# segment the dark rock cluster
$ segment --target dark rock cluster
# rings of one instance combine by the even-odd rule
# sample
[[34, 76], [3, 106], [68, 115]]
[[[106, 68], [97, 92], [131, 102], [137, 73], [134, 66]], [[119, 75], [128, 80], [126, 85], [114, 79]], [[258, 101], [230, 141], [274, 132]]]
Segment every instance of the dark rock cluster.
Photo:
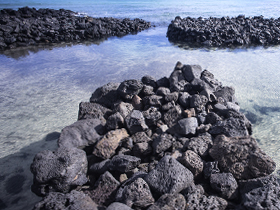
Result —
[[218, 210], [227, 209], [280, 209], [280, 180], [271, 174], [275, 169], [276, 165], [274, 161], [261, 150], [252, 136], [252, 127], [250, 122], [239, 110], [239, 106], [234, 95], [234, 88], [222, 85], [208, 70], [204, 70], [198, 65], [184, 65], [178, 62], [170, 76], [157, 80], [150, 76], [145, 76], [140, 80], [127, 80], [120, 83], [109, 83], [96, 89], [92, 95], [89, 102], [81, 102], [79, 108], [78, 121], [62, 130], [56, 151], [42, 151], [36, 155], [30, 169], [34, 176], [32, 191], [38, 195], [43, 197], [42, 201], [35, 205], [34, 210], [67, 209], [87, 209], [126, 210], [136, 209], [155, 210], [166, 209], [175, 210], [214, 209]]
[[182, 42], [187, 44], [192, 47], [234, 47], [241, 46], [276, 45], [280, 44], [280, 18], [276, 19], [273, 18], [267, 19], [262, 16], [246, 17], [242, 14], [237, 17], [228, 18], [230, 17], [214, 18], [216, 17], [204, 18], [201, 17], [197, 18], [185, 17], [187, 18], [176, 17], [168, 27], [167, 36], [171, 42]]
[[119, 19], [107, 17], [103, 18], [96, 18], [84, 16], [80, 16], [76, 13], [72, 11], [62, 9], [58, 10], [50, 9], [39, 9], [24, 7], [17, 10], [7, 9], [0, 10], [0, 50], [15, 48], [21, 46], [35, 45], [42, 43], [53, 43], [68, 42], [88, 40], [95, 40], [109, 37], [110, 36], [122, 36], [131, 33], [135, 33], [151, 27], [151, 24], [141, 19], [137, 19], [131, 20], [127, 18], [125, 19]]

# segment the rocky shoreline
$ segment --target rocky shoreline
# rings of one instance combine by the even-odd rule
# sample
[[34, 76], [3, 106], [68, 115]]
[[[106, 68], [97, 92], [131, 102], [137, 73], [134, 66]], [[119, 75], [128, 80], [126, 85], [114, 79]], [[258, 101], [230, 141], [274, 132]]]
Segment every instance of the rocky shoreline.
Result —
[[63, 209], [95, 209], [118, 210], [141, 209], [145, 210], [174, 209], [279, 209], [280, 203], [280, 180], [272, 174], [276, 167], [275, 162], [260, 149], [252, 135], [252, 125], [245, 115], [240, 112], [233, 87], [223, 86], [209, 70], [204, 70], [198, 65], [184, 65], [178, 62], [170, 76], [161, 78], [157, 80], [150, 76], [143, 76], [141, 80], [127, 80], [120, 83], [109, 83], [96, 89], [88, 102], [81, 102], [79, 106], [78, 121], [62, 129], [58, 142], [58, 149], [54, 151], [42, 151], [36, 155], [31, 166], [31, 171], [34, 176], [32, 190], [36, 195], [43, 197], [42, 201], [35, 205], [34, 210]]
[[231, 18], [227, 17], [217, 18], [214, 17], [206, 18], [201, 17], [197, 18], [185, 17], [187, 18], [176, 17], [168, 27], [167, 36], [171, 42], [179, 42], [187, 44], [192, 47], [220, 47], [257, 46], [280, 45], [280, 18], [276, 19], [273, 18], [267, 19], [262, 16], [248, 17], [241, 15], [240, 16]]
[[0, 50], [11, 49], [18, 47], [21, 47], [33, 45], [67, 42], [78, 42], [86, 40], [97, 40], [106, 38], [112, 36], [123, 36], [131, 33], [135, 33], [150, 28], [152, 24], [141, 19], [136, 19], [132, 20], [127, 18], [123, 19], [111, 18], [112, 17], [97, 18], [82, 16], [72, 11], [62, 9], [58, 10], [50, 9], [40, 9], [36, 10], [35, 8], [24, 7], [17, 10], [7, 9], [0, 10]]

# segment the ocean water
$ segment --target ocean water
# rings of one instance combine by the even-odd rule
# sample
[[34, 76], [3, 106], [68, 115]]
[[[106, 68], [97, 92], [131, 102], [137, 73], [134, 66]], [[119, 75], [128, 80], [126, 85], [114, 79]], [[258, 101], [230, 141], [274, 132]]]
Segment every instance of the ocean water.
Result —
[[73, 123], [77, 120], [78, 106], [81, 101], [88, 101], [93, 91], [98, 87], [109, 82], [120, 82], [126, 79], [139, 79], [144, 75], [148, 74], [158, 79], [164, 76], [169, 76], [178, 60], [185, 64], [198, 64], [211, 72], [225, 85], [235, 87], [237, 98], [243, 111], [253, 123], [253, 133], [261, 148], [277, 162], [277, 170], [280, 169], [280, 59], [280, 46], [231, 49], [195, 49], [169, 42], [166, 36], [167, 27], [171, 20], [177, 16], [208, 17], [236, 16], [242, 14], [249, 16], [262, 15], [266, 18], [278, 18], [280, 7], [280, 1], [262, 1], [258, 0], [228, 1], [224, 0], [202, 1], [197, 0], [179, 1], [156, 0], [152, 1], [118, 0], [84, 0], [80, 1], [68, 0], [45, 1], [39, 0], [0, 0], [0, 9], [7, 8], [15, 9], [25, 6], [40, 8], [64, 8], [96, 17], [102, 17], [106, 16], [124, 18], [142, 18], [153, 23], [156, 27], [139, 33], [135, 35], [128, 35], [121, 38], [112, 37], [98, 42], [88, 42], [72, 44], [64, 43], [48, 47], [44, 46], [25, 48], [2, 52], [0, 58], [0, 163], [1, 167], [0, 178], [0, 209], [9, 209], [13, 210], [30, 209], [41, 199], [31, 193], [32, 175], [29, 170], [30, 165], [35, 154], [45, 149], [55, 150], [56, 146], [56, 141], [62, 128]]

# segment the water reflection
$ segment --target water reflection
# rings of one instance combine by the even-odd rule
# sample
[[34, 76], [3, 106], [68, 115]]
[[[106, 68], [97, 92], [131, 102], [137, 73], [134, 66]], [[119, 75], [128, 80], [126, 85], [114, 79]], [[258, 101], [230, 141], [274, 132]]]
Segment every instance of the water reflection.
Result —
[[99, 45], [103, 42], [107, 40], [109, 38], [105, 38], [103, 39], [92, 41], [74, 42], [64, 43], [66, 42], [60, 43], [55, 43], [45, 44], [33, 45], [24, 47], [20, 47], [13, 49], [9, 49], [4, 51], [0, 51], [0, 54], [4, 55], [11, 58], [18, 59], [24, 57], [26, 57], [30, 55], [30, 53], [37, 53], [43, 50], [52, 50], [56, 48], [60, 48], [71, 47], [76, 45], [80, 45], [89, 46], [94, 44], [95, 45]]

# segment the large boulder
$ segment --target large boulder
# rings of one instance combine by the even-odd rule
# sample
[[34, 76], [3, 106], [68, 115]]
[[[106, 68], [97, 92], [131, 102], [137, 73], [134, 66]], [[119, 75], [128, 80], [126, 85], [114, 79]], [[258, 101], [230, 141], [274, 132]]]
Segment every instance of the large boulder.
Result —
[[105, 129], [102, 123], [99, 119], [88, 119], [84, 120], [78, 121], [62, 129], [58, 142], [59, 147], [72, 147], [83, 148], [87, 146], [94, 145], [101, 137]]
[[157, 165], [153, 170], [149, 172], [145, 179], [147, 183], [148, 183], [152, 190], [154, 190], [161, 195], [168, 193], [173, 194], [175, 194], [181, 191], [194, 183], [193, 176], [193, 175], [189, 170], [176, 160], [172, 157], [167, 155], [162, 158]]
[[223, 135], [220, 135], [215, 138], [214, 143], [212, 147], [209, 151], [210, 156], [215, 160], [217, 160], [220, 168], [222, 172], [228, 172], [233, 174], [236, 179], [250, 179], [268, 175], [274, 171], [276, 167], [276, 163], [259, 148], [256, 141], [253, 137], [248, 136], [242, 137], [227, 137]]
[[41, 152], [36, 155], [31, 166], [31, 171], [34, 177], [34, 182], [32, 186], [32, 191], [39, 196], [43, 196], [49, 193], [54, 191], [66, 193], [70, 191], [74, 187], [85, 184], [88, 180], [86, 176], [88, 163], [87, 160], [86, 153], [82, 150], [72, 147], [60, 147], [54, 152], [47, 150]]

